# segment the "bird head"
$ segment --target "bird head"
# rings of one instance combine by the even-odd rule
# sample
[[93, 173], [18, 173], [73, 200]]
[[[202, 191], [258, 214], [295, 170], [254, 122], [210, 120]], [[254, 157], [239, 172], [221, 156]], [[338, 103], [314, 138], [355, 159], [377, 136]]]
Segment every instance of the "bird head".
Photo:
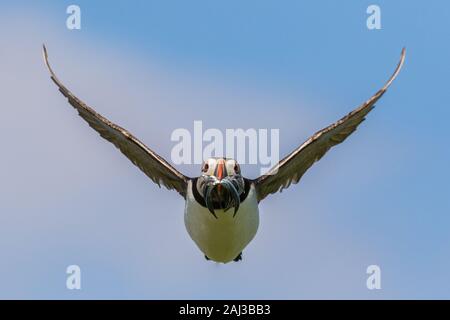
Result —
[[209, 158], [202, 164], [201, 175], [197, 181], [197, 187], [200, 193], [203, 197], [206, 205], [210, 212], [217, 218], [214, 209], [222, 209], [226, 211], [232, 207], [234, 207], [234, 217], [239, 209], [240, 201], [240, 196], [244, 191], [244, 180], [241, 174], [240, 167], [237, 161], [233, 159], [221, 158]]

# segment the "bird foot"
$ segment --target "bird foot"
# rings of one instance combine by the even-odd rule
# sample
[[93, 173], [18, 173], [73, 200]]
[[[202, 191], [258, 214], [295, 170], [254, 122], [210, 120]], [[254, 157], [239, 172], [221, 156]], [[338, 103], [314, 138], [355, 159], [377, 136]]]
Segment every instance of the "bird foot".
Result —
[[[242, 260], [242, 252], [234, 259], [232, 260], [235, 262], [237, 262]], [[212, 260], [206, 255], [204, 255], [205, 259], [208, 261]]]
[[242, 252], [234, 259], [232, 260], [235, 262], [237, 262], [242, 260]]

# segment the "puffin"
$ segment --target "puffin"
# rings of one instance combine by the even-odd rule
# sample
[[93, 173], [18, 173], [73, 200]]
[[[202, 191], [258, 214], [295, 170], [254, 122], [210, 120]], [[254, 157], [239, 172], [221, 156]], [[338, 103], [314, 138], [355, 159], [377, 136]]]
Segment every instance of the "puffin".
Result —
[[201, 171], [197, 177], [188, 177], [177, 170], [168, 162], [125, 129], [104, 117], [77, 97], [58, 79], [49, 63], [47, 49], [43, 44], [43, 57], [51, 79], [69, 103], [88, 124], [92, 128], [117, 148], [136, 166], [156, 184], [177, 192], [185, 200], [184, 219], [186, 230], [206, 259], [219, 263], [227, 263], [242, 260], [242, 252], [256, 235], [259, 224], [259, 205], [267, 196], [279, 192], [298, 182], [308, 169], [319, 160], [334, 146], [341, 143], [354, 132], [397, 77], [404, 63], [406, 50], [402, 49], [400, 59], [394, 72], [382, 88], [366, 101], [339, 120], [315, 133], [265, 173], [255, 179], [248, 178], [243, 175], [239, 164], [235, 159], [219, 157], [206, 159], [201, 166]]

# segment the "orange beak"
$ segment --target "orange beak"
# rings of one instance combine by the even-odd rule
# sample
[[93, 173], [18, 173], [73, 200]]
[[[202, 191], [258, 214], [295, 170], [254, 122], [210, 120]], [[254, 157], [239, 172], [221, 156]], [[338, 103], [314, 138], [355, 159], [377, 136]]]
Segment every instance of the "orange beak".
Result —
[[[223, 160], [219, 160], [217, 164], [216, 173], [216, 177], [220, 180], [224, 178], [225, 172], [225, 162]], [[219, 183], [218, 188], [219, 193], [222, 189], [222, 187]]]
[[220, 181], [224, 176], [225, 168], [225, 164], [222, 160], [218, 162], [217, 167], [217, 172], [216, 176]]

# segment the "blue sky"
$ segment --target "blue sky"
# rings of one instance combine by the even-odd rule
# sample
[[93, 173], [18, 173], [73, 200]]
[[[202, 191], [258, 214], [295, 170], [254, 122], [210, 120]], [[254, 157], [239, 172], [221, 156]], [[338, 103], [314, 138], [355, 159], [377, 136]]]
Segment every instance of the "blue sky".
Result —
[[[210, 1], [13, 1], [0, 3], [0, 37], [4, 45], [0, 53], [3, 121], [0, 130], [4, 138], [0, 166], [0, 206], [1, 298], [194, 298], [286, 298], [290, 299], [321, 298], [391, 299], [408, 298], [450, 298], [450, 233], [448, 118], [449, 32], [450, 4], [443, 2], [376, 1], [382, 12], [382, 31], [366, 29], [366, 9], [373, 1], [244, 1], [230, 1], [214, 4]], [[183, 223], [183, 201], [177, 194], [158, 188], [116, 150], [85, 125], [58, 92], [44, 69], [40, 49], [45, 41], [56, 73], [77, 95], [113, 121], [129, 129], [166, 159], [173, 145], [169, 137], [174, 128], [192, 128], [194, 119], [211, 128], [280, 128], [280, 154], [286, 154], [320, 128], [330, 124], [370, 97], [387, 79], [396, 65], [402, 46], [407, 47], [407, 59], [401, 75], [355, 134], [331, 151], [304, 176], [299, 184], [266, 200], [260, 205], [261, 221], [259, 233], [246, 250], [243, 263], [222, 265], [206, 262], [185, 231]], [[65, 29], [66, 7], [76, 2], [82, 9], [82, 30], [73, 31]], [[72, 263], [82, 267], [82, 291], [67, 291], [65, 268]], [[371, 291], [366, 288], [366, 268], [375, 263], [382, 269], [382, 290]], [[179, 169], [193, 177], [200, 167], [184, 165]], [[257, 167], [246, 166], [247, 176], [256, 177]], [[225, 110], [230, 117], [216, 117]]]

